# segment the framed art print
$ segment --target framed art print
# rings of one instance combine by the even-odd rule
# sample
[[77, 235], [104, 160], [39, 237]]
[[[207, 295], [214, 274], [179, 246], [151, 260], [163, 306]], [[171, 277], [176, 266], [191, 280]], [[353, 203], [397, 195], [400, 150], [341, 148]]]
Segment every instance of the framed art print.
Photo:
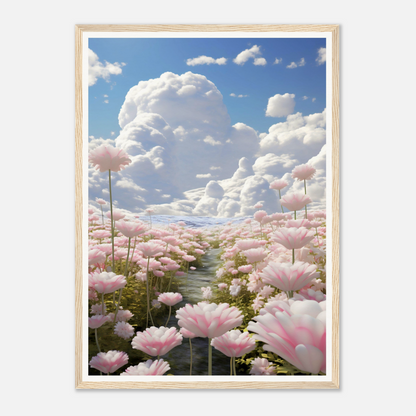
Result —
[[339, 31], [338, 25], [77, 25], [76, 36], [76, 389], [338, 389], [339, 385]]

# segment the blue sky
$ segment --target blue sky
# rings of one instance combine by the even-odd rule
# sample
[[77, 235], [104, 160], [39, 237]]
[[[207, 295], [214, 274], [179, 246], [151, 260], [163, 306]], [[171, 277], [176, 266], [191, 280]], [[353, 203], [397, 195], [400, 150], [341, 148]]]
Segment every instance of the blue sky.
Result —
[[[147, 208], [155, 208], [159, 214], [223, 217], [238, 217], [252, 214], [259, 201], [269, 213], [281, 209], [276, 194], [269, 186], [273, 180], [283, 178], [289, 183], [286, 191], [303, 192], [302, 185], [294, 181], [290, 174], [295, 166], [310, 162], [318, 171], [308, 190], [316, 208], [325, 208], [326, 199], [326, 40], [321, 38], [113, 38], [91, 38], [89, 42], [89, 149], [105, 144], [111, 144], [125, 150], [133, 161], [125, 170], [114, 175], [114, 192], [119, 207], [138, 214]], [[91, 168], [89, 178], [90, 200], [109, 197], [105, 178]]]
[[[98, 38], [89, 40], [89, 46], [98, 56], [100, 61], [125, 63], [121, 75], [112, 75], [109, 83], [99, 77], [95, 85], [90, 87], [89, 114], [89, 136], [109, 138], [111, 130], [118, 134], [119, 129], [117, 117], [129, 89], [140, 81], [159, 77], [165, 72], [172, 72], [179, 75], [189, 71], [204, 75], [217, 86], [222, 95], [232, 123], [242, 122], [252, 127], [260, 133], [266, 132], [271, 125], [284, 118], [265, 117], [265, 112], [269, 98], [274, 95], [288, 93], [295, 94], [296, 107], [294, 111], [306, 114], [321, 112], [326, 106], [325, 83], [326, 65], [318, 65], [316, 61], [318, 49], [325, 46], [326, 40], [321, 38], [255, 39], [240, 38], [236, 39], [182, 39], [144, 39]], [[262, 56], [268, 63], [263, 66], [253, 65], [253, 60], [248, 61], [243, 65], [237, 65], [232, 61], [239, 53], [258, 44]], [[217, 58], [224, 57], [228, 59], [226, 65], [207, 65], [187, 66], [186, 61], [190, 58], [195, 58], [202, 55]], [[292, 62], [299, 63], [301, 58], [305, 58], [305, 65], [290, 69], [286, 67]], [[230, 97], [231, 93], [249, 96], [242, 98]], [[273, 65], [275, 58], [283, 59], [281, 63]], [[307, 96], [308, 100], [302, 100], [302, 96]]]

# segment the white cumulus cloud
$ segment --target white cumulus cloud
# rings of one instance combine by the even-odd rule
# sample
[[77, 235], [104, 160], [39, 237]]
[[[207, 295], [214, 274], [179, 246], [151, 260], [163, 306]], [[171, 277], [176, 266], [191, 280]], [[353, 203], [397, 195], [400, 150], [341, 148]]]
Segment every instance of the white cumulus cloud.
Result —
[[238, 54], [236, 58], [232, 61], [235, 63], [239, 65], [243, 65], [250, 59], [254, 59], [258, 56], [256, 55], [261, 55], [260, 47], [256, 45], [255, 45], [249, 49], [247, 49]]
[[316, 62], [320, 65], [324, 64], [326, 61], [326, 48], [322, 47], [318, 50], [318, 57], [316, 58]]
[[266, 116], [275, 117], [284, 117], [289, 115], [293, 113], [295, 106], [294, 94], [285, 93], [284, 95], [278, 94], [269, 98], [267, 107], [266, 112]]
[[263, 66], [267, 64], [267, 62], [265, 58], [261, 57], [257, 58], [255, 58], [253, 64], [257, 66]]
[[110, 63], [106, 61], [103, 63], [99, 61], [99, 57], [90, 49], [88, 49], [88, 85], [93, 86], [97, 82], [98, 78], [102, 78], [109, 83], [110, 75], [118, 75], [122, 73], [122, 67], [126, 64], [117, 62], [113, 63]]
[[186, 63], [188, 66], [205, 65], [217, 64], [218, 65], [225, 65], [227, 60], [225, 57], [220, 58], [216, 59], [203, 55], [196, 58], [191, 58], [187, 59]]

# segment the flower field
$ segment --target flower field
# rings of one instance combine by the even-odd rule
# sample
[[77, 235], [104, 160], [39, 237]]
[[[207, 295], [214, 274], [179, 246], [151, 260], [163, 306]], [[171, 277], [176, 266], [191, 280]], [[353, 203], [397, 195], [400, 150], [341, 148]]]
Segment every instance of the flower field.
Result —
[[[313, 180], [315, 169], [307, 164], [293, 168], [292, 177], [304, 183], [304, 192], [282, 191], [289, 185], [283, 180], [276, 180], [270, 184], [281, 204], [281, 212], [265, 212], [259, 202], [252, 217], [231, 220], [224, 224], [197, 228], [189, 227], [182, 221], [160, 224], [152, 223], [153, 209], [148, 209], [144, 217], [114, 208], [110, 172], [118, 172], [130, 163], [129, 156], [122, 150], [103, 144], [89, 153], [89, 162], [108, 177], [110, 201], [98, 199], [88, 208], [88, 249], [89, 375], [177, 375], [178, 361], [186, 364], [186, 375], [274, 376], [297, 375], [324, 375], [326, 371], [326, 211], [310, 209], [311, 200], [307, 193], [307, 183]], [[207, 256], [218, 252], [215, 269], [206, 269]], [[191, 292], [198, 280], [199, 293]]]

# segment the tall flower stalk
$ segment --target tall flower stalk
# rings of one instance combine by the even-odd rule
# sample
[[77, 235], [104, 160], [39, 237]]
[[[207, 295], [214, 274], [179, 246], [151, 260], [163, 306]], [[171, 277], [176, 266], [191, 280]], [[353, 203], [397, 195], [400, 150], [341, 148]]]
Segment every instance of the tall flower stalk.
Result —
[[112, 198], [111, 181], [111, 169], [109, 169], [109, 189], [110, 201], [111, 221], [111, 231], [112, 251], [112, 270], [114, 273], [115, 268], [114, 263], [114, 229], [113, 210]]

